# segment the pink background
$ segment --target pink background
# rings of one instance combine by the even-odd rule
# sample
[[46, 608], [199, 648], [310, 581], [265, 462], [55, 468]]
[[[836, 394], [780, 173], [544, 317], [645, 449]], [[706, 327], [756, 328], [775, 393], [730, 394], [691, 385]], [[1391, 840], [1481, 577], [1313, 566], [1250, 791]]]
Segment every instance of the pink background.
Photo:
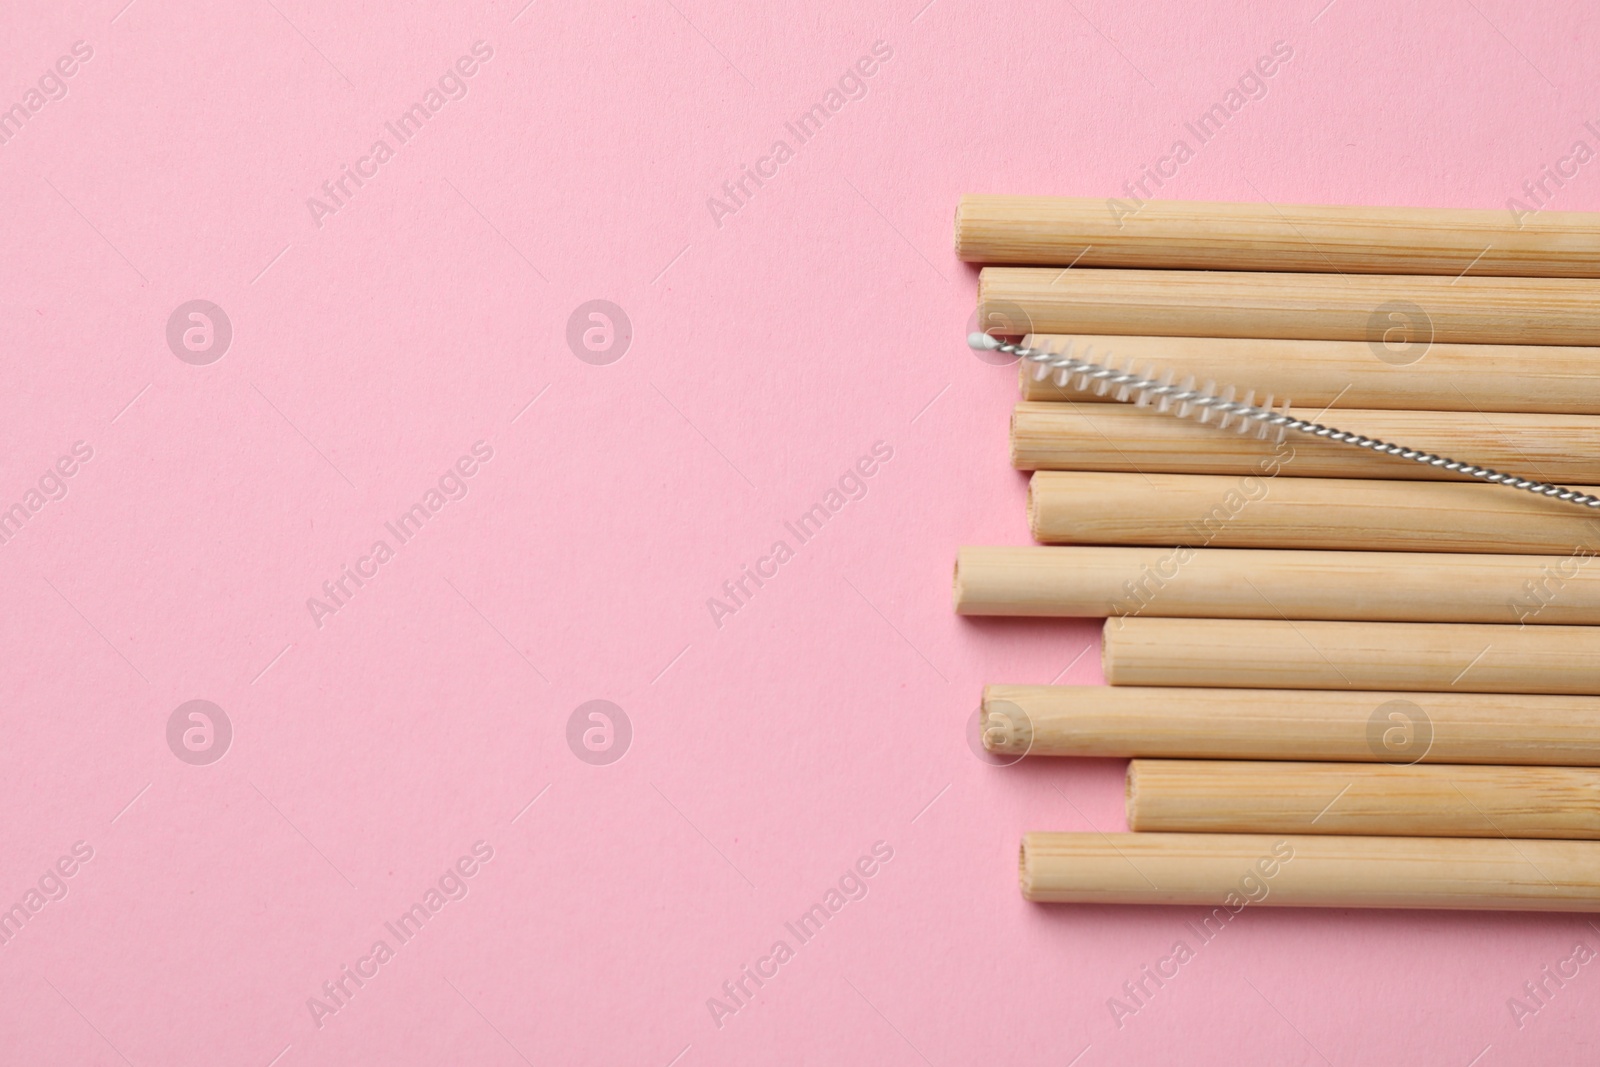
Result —
[[[1023, 829], [1121, 829], [1121, 765], [1072, 761], [996, 769], [973, 757], [962, 735], [983, 682], [1098, 681], [1095, 624], [958, 620], [949, 609], [950, 566], [959, 542], [1023, 543], [1022, 479], [1005, 464], [1014, 372], [980, 363], [961, 344], [976, 277], [951, 256], [951, 214], [961, 191], [1115, 195], [1280, 40], [1294, 56], [1162, 190], [1174, 198], [1500, 207], [1581, 137], [1594, 149], [1596, 16], [1583, 5], [1478, 0], [1248, 4], [875, 2], [777, 10], [716, 0], [581, 4], [35, 1], [0, 8], [0, 107], [19, 100], [79, 40], [94, 54], [0, 151], [0, 325], [7, 355], [0, 407], [0, 508], [19, 501], [81, 439], [94, 454], [0, 551], [0, 905], [23, 897], [80, 840], [94, 855], [0, 950], [0, 1044], [6, 1064], [756, 1063], [1593, 1063], [1600, 976], [1587, 966], [1519, 1028], [1506, 1000], [1599, 931], [1577, 916], [1247, 911], [1119, 1029], [1106, 1002], [1187, 933], [1199, 909], [1034, 907], [1016, 892], [1015, 851]], [[494, 53], [425, 127], [319, 227], [306, 204], [478, 40]], [[494, 457], [320, 629], [305, 605], [481, 439]], [[878, 442], [894, 450], [855, 499], [718, 628], [706, 606]], [[715, 220], [706, 201], [758, 159], [879, 40], [893, 55], [735, 212]], [[167, 747], [168, 716], [193, 698], [220, 705], [235, 730], [224, 759], [192, 766]], [[167, 347], [168, 316], [195, 298], [220, 304], [235, 333], [220, 361], [191, 366]], [[624, 708], [634, 734], [624, 759], [596, 767], [568, 748], [568, 717], [593, 698]], [[633, 337], [621, 361], [593, 366], [567, 346], [568, 317], [593, 298], [624, 308]], [[494, 857], [403, 947], [385, 929], [480, 840]], [[893, 858], [805, 945], [785, 929], [880, 840]], [[746, 1007], [715, 1022], [706, 1003], [783, 938], [795, 951]], [[395, 952], [338, 1011], [315, 1020], [306, 1002], [383, 938]], [[1555, 207], [1600, 208], [1600, 162], [1568, 181]]]

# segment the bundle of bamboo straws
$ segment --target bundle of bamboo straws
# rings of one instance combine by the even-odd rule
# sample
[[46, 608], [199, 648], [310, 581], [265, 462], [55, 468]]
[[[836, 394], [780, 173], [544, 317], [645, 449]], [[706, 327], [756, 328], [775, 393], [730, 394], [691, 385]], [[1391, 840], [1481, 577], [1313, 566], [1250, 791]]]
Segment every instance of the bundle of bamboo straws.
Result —
[[[1103, 663], [1108, 686], [987, 686], [980, 720], [985, 748], [1009, 756], [1127, 757], [1128, 833], [1026, 833], [1021, 845], [1021, 891], [1031, 901], [1216, 905], [1241, 896], [1270, 905], [1600, 911], [1600, 515], [1578, 507], [1312, 437], [1263, 440], [1117, 403], [1031, 372], [1026, 361], [1010, 434], [1014, 467], [1033, 472], [1027, 509], [1034, 538], [1050, 547], [962, 547], [955, 572], [955, 609], [962, 614], [1104, 618]], [[1600, 483], [1600, 215], [1477, 211], [1145, 202], [1133, 211], [1097, 200], [967, 195], [955, 219], [958, 256], [981, 265], [979, 329], [1026, 336], [1029, 347], [1113, 353], [1127, 362], [1295, 399], [1293, 413], [1420, 449], [1579, 488]]]

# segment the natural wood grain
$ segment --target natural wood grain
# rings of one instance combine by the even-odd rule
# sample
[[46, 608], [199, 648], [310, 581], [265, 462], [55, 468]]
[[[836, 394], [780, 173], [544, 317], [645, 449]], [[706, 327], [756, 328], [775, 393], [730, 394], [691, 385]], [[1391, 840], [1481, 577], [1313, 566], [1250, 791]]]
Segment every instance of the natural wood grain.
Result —
[[1588, 278], [1433, 277], [1414, 275], [1365, 275], [985, 267], [979, 281], [980, 322], [1011, 321], [1016, 333], [1097, 334], [1357, 340], [1394, 345], [1428, 340], [1453, 343], [1559, 345], [1600, 345], [1600, 280]]
[[[1376, 346], [1364, 341], [1090, 335], [1072, 336], [1039, 334], [1025, 338], [1027, 345], [1061, 352], [1071, 340], [1074, 353], [1094, 358], [1116, 357], [1119, 366], [1153, 366], [1185, 378], [1235, 385], [1241, 397], [1246, 389], [1287, 398], [1313, 413], [1335, 403], [1342, 409], [1403, 409], [1436, 411], [1600, 414], [1600, 347], [1567, 346], [1432, 344]], [[1020, 391], [1024, 400], [1112, 400], [1035, 374], [1038, 365], [1019, 360]]]
[[1600, 766], [1600, 697], [1429, 692], [1168, 688], [1135, 686], [985, 686], [982, 740], [995, 756], [1344, 761], [1357, 762]]
[[1508, 210], [1234, 203], [967, 194], [961, 197], [955, 219], [956, 256], [973, 263], [1111, 267], [1459, 275], [1471, 269], [1471, 274], [1600, 277], [1600, 215], [1571, 212], [1514, 213]]
[[[1023, 402], [1015, 405], [1010, 426], [1012, 464], [1021, 471], [1042, 469], [1205, 474], [1282, 474], [1300, 477], [1346, 477], [1415, 480], [1467, 480], [1422, 464], [1298, 433], [1279, 443], [1124, 404]], [[1428, 411], [1330, 410], [1295, 408], [1292, 413], [1343, 429], [1495, 469], [1562, 483], [1600, 484], [1600, 416]]]
[[[1600, 627], [1584, 625], [1483, 625], [1448, 623], [1349, 622], [1129, 617], [1108, 622], [1104, 629], [1102, 662], [1106, 678], [1112, 685], [1292, 689], [1404, 690], [1426, 692], [1562, 694], [1600, 694]], [[1530, 597], [1522, 602], [1522, 612], [1536, 622], [1541, 602]], [[1557, 602], [1564, 591], [1551, 582], [1547, 595]]]
[[[1569, 503], [1498, 485], [1318, 478], [1267, 478], [1248, 476], [1039, 471], [1031, 477], [1027, 514], [1034, 539], [1047, 544], [1154, 545], [1184, 544], [1217, 547], [1324, 549], [1535, 554], [1569, 554], [1579, 545], [1600, 554], [1600, 515]], [[1599, 494], [1600, 487], [1574, 487]]]
[[1432, 766], [1309, 762], [1135, 759], [1130, 762], [1125, 785], [1128, 828], [1140, 832], [1274, 833], [1444, 837], [1548, 838], [1592, 840], [1600, 838], [1600, 768], [1561, 766]]
[[1418, 838], [1257, 834], [1067, 833], [1032, 832], [1024, 835], [1018, 864], [1022, 896], [1033, 902], [1200, 905], [1218, 909], [1200, 921], [1208, 927], [1253, 904], [1272, 906], [1408, 908], [1600, 912], [1600, 842], [1466, 838]]
[[[1073, 617], [1144, 617], [1312, 619], [1370, 621], [1517, 623], [1589, 625], [1600, 623], [1600, 568], [1583, 569], [1566, 557], [1250, 549], [966, 546], [959, 549], [952, 598], [959, 614]], [[1535, 615], [1518, 605], [1531, 583], [1545, 582], [1570, 567], [1573, 573]]]

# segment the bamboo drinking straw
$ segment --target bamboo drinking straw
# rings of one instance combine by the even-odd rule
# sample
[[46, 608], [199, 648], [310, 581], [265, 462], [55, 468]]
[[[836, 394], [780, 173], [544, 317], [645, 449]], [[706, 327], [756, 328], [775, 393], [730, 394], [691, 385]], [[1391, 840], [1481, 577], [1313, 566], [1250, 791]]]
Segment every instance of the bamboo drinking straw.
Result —
[[[1183, 377], [1239, 383], [1292, 400], [1312, 413], [1337, 403], [1341, 420], [1347, 408], [1590, 414], [1600, 414], [1600, 348], [1568, 346], [1428, 344], [1423, 341], [1312, 341], [1283, 339], [1040, 334], [1025, 339], [1028, 346], [1060, 351], [1069, 341], [1141, 366], [1150, 363]], [[1023, 400], [1110, 401], [1090, 390], [1058, 385], [1054, 376], [1037, 377], [1035, 364], [1018, 361]]]
[[1421, 837], [1547, 838], [1592, 840], [1600, 838], [1600, 769], [1552, 766], [1397, 766], [1349, 763], [1133, 759], [1126, 780], [1126, 805], [1129, 830], [1163, 832], [1337, 834]]
[[[1106, 680], [1113, 685], [1289, 689], [1395, 690], [1464, 693], [1600, 694], [1600, 626], [1477, 625], [1458, 623], [1393, 623], [1218, 619], [1127, 618], [1108, 621], [1104, 629], [1102, 660]], [[1566, 580], [1557, 576], [1541, 585], [1542, 596], [1558, 602], [1565, 594]], [[1540, 615], [1543, 601], [1530, 595], [1518, 607], [1531, 623]]]
[[1241, 549], [964, 546], [958, 551], [953, 594], [955, 611], [967, 615], [1083, 617], [1160, 617], [1378, 621], [1583, 624], [1600, 624], [1600, 568], [1575, 572], [1535, 614], [1519, 601], [1536, 582], [1550, 583], [1552, 575], [1572, 564], [1570, 557]]
[[1031, 832], [1022, 837], [1019, 874], [1022, 893], [1029, 901], [1073, 903], [1200, 905], [1216, 908], [1201, 925], [1221, 924], [1248, 905], [1553, 911], [1586, 912], [1600, 910], [1600, 843], [1585, 841], [1372, 837], [1261, 834], [1051, 833]]
[[1320, 478], [1266, 478], [1208, 475], [1038, 471], [1031, 478], [1027, 512], [1034, 539], [1049, 544], [1151, 545], [1189, 544], [1219, 547], [1568, 554], [1580, 545], [1600, 554], [1600, 517], [1551, 499], [1527, 493], [1508, 493], [1493, 485]]
[[955, 218], [955, 248], [958, 258], [975, 263], [1113, 267], [1461, 275], [1469, 270], [1475, 275], [1600, 277], [1600, 216], [1590, 214], [1489, 210], [1215, 203], [1151, 200], [979, 195], [963, 195]]
[[1353, 762], [1600, 766], [1600, 697], [1461, 693], [1234, 689], [1171, 689], [1093, 685], [1089, 686], [989, 686], [984, 689], [982, 741], [995, 756], [1348, 761]]
[[[1011, 422], [1011, 460], [1018, 470], [1042, 469], [1207, 474], [1285, 474], [1295, 476], [1458, 480], [1462, 477], [1414, 462], [1296, 433], [1280, 443], [1228, 432], [1190, 420], [1166, 417], [1125, 405], [1025, 402], [1015, 406]], [[1504, 470], [1535, 472], [1552, 481], [1600, 485], [1600, 417], [1583, 415], [1353, 410], [1337, 410], [1341, 428], [1443, 454], [1470, 457], [1474, 462]], [[1310, 417], [1318, 411], [1295, 408], [1291, 413]]]
[[1487, 344], [1600, 345], [1600, 280], [1572, 278], [1437, 277], [1393, 275], [1358, 275], [985, 267], [979, 281], [980, 321], [1015, 320], [1018, 333], [1079, 333], [1391, 341], [1398, 339]]

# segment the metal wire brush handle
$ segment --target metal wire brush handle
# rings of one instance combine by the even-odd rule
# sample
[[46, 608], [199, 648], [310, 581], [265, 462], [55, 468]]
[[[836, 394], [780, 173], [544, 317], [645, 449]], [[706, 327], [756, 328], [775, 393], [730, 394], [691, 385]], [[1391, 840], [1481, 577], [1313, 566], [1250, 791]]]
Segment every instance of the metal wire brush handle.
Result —
[[1197, 416], [1202, 424], [1219, 415], [1218, 428], [1223, 429], [1238, 418], [1240, 434], [1256, 428], [1261, 438], [1274, 431], [1279, 441], [1290, 430], [1396, 457], [1594, 509], [1600, 509], [1600, 497], [1552, 484], [1501, 472], [1338, 429], [1289, 415], [1289, 400], [1283, 400], [1281, 410], [1275, 409], [1270, 394], [1261, 405], [1255, 404], [1253, 390], [1242, 400], [1235, 400], [1233, 385], [1219, 391], [1212, 381], [1197, 389], [1193, 377], [1177, 385], [1171, 372], [1159, 380], [1152, 366], [1140, 372], [1115, 367], [1109, 358], [1099, 361], [1073, 356], [1070, 342], [1065, 351], [1055, 352], [1002, 341], [985, 333], [973, 332], [967, 342], [975, 349], [1003, 352], [1035, 364], [1040, 379], [1053, 371], [1063, 387], [1072, 379], [1080, 390], [1093, 387], [1099, 396], [1116, 389], [1116, 399], [1146, 407], [1154, 401], [1161, 412], [1170, 412], [1175, 404], [1177, 417]]

